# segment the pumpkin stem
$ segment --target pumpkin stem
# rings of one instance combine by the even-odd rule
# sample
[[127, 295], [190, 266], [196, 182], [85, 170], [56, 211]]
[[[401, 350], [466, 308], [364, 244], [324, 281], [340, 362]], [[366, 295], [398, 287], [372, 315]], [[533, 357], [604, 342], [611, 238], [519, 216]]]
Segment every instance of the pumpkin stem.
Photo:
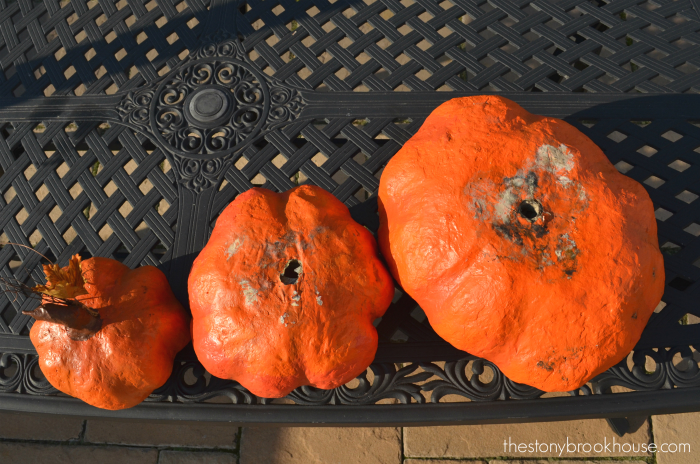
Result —
[[69, 336], [72, 340], [81, 341], [87, 340], [100, 330], [102, 326], [102, 320], [98, 312], [91, 308], [76, 300], [65, 300], [65, 304], [49, 303], [45, 303], [31, 311], [23, 311], [23, 314], [31, 316], [37, 320], [46, 321], [60, 324], [66, 327]]

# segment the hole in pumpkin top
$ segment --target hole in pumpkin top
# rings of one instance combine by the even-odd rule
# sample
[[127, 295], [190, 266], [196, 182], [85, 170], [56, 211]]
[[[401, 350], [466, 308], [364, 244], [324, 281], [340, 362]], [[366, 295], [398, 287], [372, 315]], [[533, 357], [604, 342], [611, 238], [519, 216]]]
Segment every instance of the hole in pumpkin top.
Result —
[[283, 274], [280, 274], [280, 279], [283, 284], [288, 285], [296, 283], [298, 279], [300, 274], [302, 274], [302, 266], [300, 262], [295, 259], [291, 259], [285, 267]]
[[542, 211], [542, 207], [540, 203], [535, 200], [525, 200], [520, 203], [518, 210], [518, 214], [529, 221], [533, 221], [540, 215]]

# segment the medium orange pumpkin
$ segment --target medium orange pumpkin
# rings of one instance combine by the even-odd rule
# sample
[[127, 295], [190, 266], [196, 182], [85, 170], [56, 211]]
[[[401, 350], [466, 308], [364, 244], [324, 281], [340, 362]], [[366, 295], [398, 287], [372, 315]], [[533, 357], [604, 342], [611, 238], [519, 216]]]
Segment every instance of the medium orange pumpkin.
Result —
[[642, 185], [616, 171], [600, 149], [579, 131], [562, 120], [532, 115], [513, 102], [493, 95], [454, 99], [435, 109], [421, 128], [389, 162], [382, 174], [379, 191], [380, 221], [379, 242], [391, 270], [404, 289], [421, 305], [436, 332], [455, 347], [492, 361], [512, 380], [548, 391], [573, 390], [623, 359], [633, 349], [664, 290], [664, 267], [657, 240], [654, 207]]
[[298, 386], [306, 385], [329, 389], [345, 384], [364, 371], [374, 358], [379, 340], [372, 321], [384, 314], [393, 297], [394, 289], [391, 277], [378, 258], [376, 244], [370, 232], [352, 220], [347, 208], [331, 194], [317, 187], [305, 185], [280, 194], [256, 187], [240, 195], [221, 213], [208, 243], [194, 262], [188, 282], [190, 303], [193, 316], [193, 345], [199, 360], [207, 370], [217, 377], [236, 380], [253, 393], [262, 397], [282, 397]]
[[57, 266], [44, 266], [50, 282], [45, 286], [35, 287], [47, 295], [65, 299], [59, 304], [51, 297], [45, 296], [41, 307], [25, 313], [37, 319], [30, 330], [30, 338], [38, 353], [41, 371], [55, 388], [99, 408], [114, 410], [132, 407], [144, 400], [153, 390], [163, 385], [170, 376], [175, 356], [190, 340], [189, 316], [174, 296], [164, 274], [153, 266], [144, 266], [133, 270], [113, 259], [95, 257], [81, 262], [76, 254], [68, 267], [59, 270]]

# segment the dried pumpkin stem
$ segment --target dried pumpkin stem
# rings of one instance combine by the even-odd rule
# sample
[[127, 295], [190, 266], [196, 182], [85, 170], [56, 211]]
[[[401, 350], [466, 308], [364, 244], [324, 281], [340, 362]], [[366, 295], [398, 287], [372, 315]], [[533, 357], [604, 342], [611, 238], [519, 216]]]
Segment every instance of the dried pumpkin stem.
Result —
[[78, 341], [84, 341], [90, 338], [102, 328], [102, 320], [98, 312], [90, 308], [76, 300], [64, 300], [66, 304], [45, 303], [31, 311], [23, 311], [23, 314], [31, 316], [37, 320], [52, 322], [64, 325], [67, 329], [68, 334], [71, 339]]

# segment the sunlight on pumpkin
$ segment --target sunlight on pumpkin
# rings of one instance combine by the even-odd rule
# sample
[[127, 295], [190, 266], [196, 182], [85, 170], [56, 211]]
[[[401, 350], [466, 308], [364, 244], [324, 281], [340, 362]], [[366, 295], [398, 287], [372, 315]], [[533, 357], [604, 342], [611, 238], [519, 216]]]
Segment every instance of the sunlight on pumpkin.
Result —
[[58, 298], [69, 299], [74, 298], [80, 295], [84, 295], [88, 293], [85, 288], [81, 268], [81, 257], [77, 254], [71, 257], [68, 266], [61, 268], [56, 264], [49, 264], [43, 266], [47, 281], [46, 285], [39, 285], [32, 288], [34, 291]]

